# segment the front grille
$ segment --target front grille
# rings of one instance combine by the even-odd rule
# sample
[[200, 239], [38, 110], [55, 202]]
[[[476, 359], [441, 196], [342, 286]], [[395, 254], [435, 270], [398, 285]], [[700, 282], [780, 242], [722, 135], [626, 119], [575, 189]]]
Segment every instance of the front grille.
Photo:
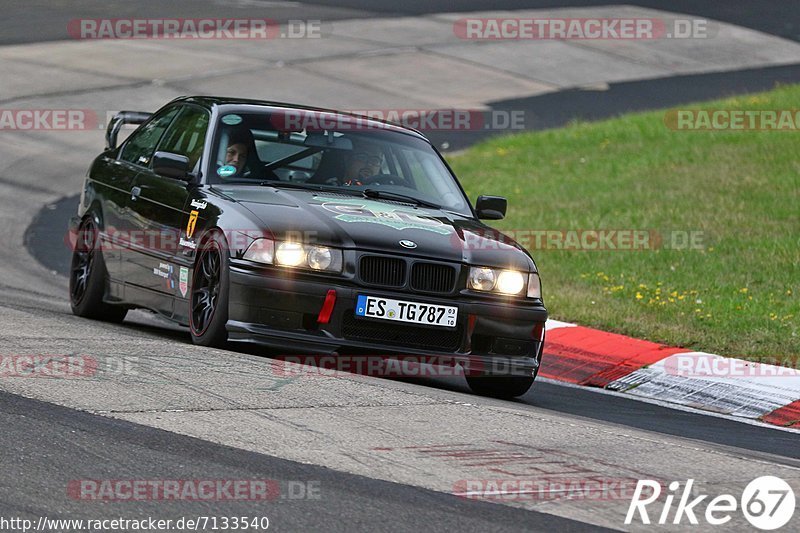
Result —
[[411, 277], [411, 287], [415, 290], [427, 292], [448, 293], [453, 290], [456, 277], [456, 270], [452, 266], [432, 263], [415, 263], [412, 268]]
[[460, 325], [454, 329], [430, 328], [393, 323], [389, 324], [355, 318], [353, 310], [345, 311], [343, 320], [342, 331], [344, 338], [353, 340], [370, 341], [401, 347], [405, 347], [453, 352], [459, 348], [462, 335], [462, 330]]
[[378, 285], [386, 287], [401, 287], [405, 284], [406, 270], [406, 262], [402, 259], [377, 256], [365, 256], [361, 258], [359, 272], [360, 279], [366, 283]]

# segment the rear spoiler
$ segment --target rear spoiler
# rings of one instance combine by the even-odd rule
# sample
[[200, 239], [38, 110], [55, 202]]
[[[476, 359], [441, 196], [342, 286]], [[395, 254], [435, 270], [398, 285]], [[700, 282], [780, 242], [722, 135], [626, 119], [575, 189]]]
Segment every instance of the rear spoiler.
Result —
[[106, 133], [106, 150], [114, 149], [116, 146], [118, 133], [122, 126], [126, 124], [141, 124], [151, 117], [153, 113], [133, 111], [119, 111], [109, 122]]

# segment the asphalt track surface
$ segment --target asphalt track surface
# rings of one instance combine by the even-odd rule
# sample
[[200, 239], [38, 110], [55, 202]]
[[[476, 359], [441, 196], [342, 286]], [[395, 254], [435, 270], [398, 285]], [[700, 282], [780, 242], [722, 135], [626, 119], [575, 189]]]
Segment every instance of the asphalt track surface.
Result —
[[[540, 130], [561, 127], [575, 121], [594, 121], [613, 117], [632, 112], [651, 110], [769, 90], [782, 83], [797, 83], [800, 79], [800, 64], [720, 73], [710, 73], [617, 83], [613, 83], [603, 90], [569, 89], [526, 98], [489, 102], [488, 106], [495, 112], [513, 112], [523, 109], [526, 130]], [[467, 132], [443, 132], [433, 131], [426, 135], [440, 148], [446, 143], [448, 150], [459, 150], [486, 138], [507, 133], [485, 130]]]
[[[800, 448], [797, 444], [798, 434], [775, 431], [771, 428], [744, 424], [728, 419], [712, 417], [694, 412], [681, 411], [658, 405], [631, 400], [621, 395], [599, 395], [594, 391], [539, 382], [529, 393], [514, 402], [540, 409], [677, 436], [682, 436], [700, 441], [734, 447], [800, 460]], [[66, 235], [67, 229], [66, 219], [78, 203], [78, 196], [72, 196], [44, 207], [27, 230], [25, 237], [26, 246], [33, 256], [53, 273], [64, 276], [68, 273], [70, 255], [66, 244], [55, 237]], [[460, 392], [469, 392], [465, 385], [454, 380], [431, 379], [413, 381], [423, 385]], [[172, 327], [170, 331], [154, 331], [178, 342], [190, 343], [188, 331]], [[231, 344], [231, 349], [254, 353], [248, 346]]]
[[[557, 517], [339, 472], [318, 466], [302, 464], [244, 451], [129, 423], [72, 410], [0, 392], [0, 443], [6, 455], [15, 455], [16, 461], [3, 461], [0, 465], [0, 485], [4, 488], [0, 506], [1, 516], [45, 516], [51, 519], [84, 519], [113, 516], [170, 519], [203, 516], [268, 516], [271, 531], [330, 531], [334, 532], [369, 531], [443, 531], [456, 529], [465, 532], [538, 530], [579, 531], [597, 530], [579, 522]], [[70, 480], [87, 479], [269, 479], [282, 485], [281, 496], [263, 501], [229, 501], [212, 506], [207, 502], [168, 501], [98, 502], [65, 498], [65, 488]], [[294, 499], [301, 491], [298, 486], [324, 495], [324, 499]], [[289, 480], [296, 485], [288, 490]]]
[[[6, 458], [0, 466], [0, 516], [67, 518], [152, 517], [177, 519], [181, 517], [266, 514], [277, 530], [319, 530], [432, 531], [456, 529], [466, 531], [585, 530], [598, 528], [531, 510], [510, 509], [506, 506], [464, 499], [399, 483], [393, 483], [234, 448], [5, 393], [0, 393], [0, 442]], [[797, 445], [797, 434], [628, 399], [618, 395], [540, 382], [527, 395], [513, 402], [477, 399], [480, 403], [508, 408], [537, 417], [553, 416], [571, 425], [598, 424], [624, 433], [639, 430], [655, 435], [679, 437], [685, 446], [711, 450], [789, 469], [800, 466], [800, 449]], [[251, 502], [241, 501], [225, 502], [147, 501], [108, 503], [77, 501], [65, 496], [65, 487], [71, 479], [262, 479], [313, 483], [321, 487], [322, 500]], [[74, 196], [45, 208], [25, 235], [31, 249], [51, 252], [36, 258], [56, 272], [63, 269], [69, 252], [63, 242], [49, 241], [49, 248], [35, 245], [45, 235], [63, 235], [63, 212], [76, 205]], [[157, 343], [154, 349], [174, 349], [191, 344], [186, 330], [139, 321], [122, 325], [119, 337]], [[454, 379], [378, 380], [401, 390], [421, 386], [430, 395], [448, 400], [470, 398], [464, 383]], [[8, 305], [57, 320], [69, 310], [50, 304], [40, 307], [10, 295]], [[230, 350], [262, 359], [272, 354], [252, 347], [231, 345]], [[77, 321], [87, 332], [105, 328], [99, 323]], [[568, 436], [564, 446], [576, 446]], [[609, 451], [616, 462], [625, 460]]]
[[[169, 2], [158, 0], [140, 0], [135, 2], [92, 0], [13, 0], [4, 3], [4, 23], [0, 29], [0, 44], [12, 44], [56, 40], [68, 38], [66, 26], [71, 19], [87, 17], [168, 17], [172, 16], [217, 17], [260, 16], [283, 22], [293, 18], [318, 19], [333, 21], [343, 19], [417, 15], [450, 12], [602, 6], [615, 3], [607, 0], [462, 0], [458, 1], [438, 0], [407, 0], [400, 2], [381, 0], [317, 0], [313, 2], [274, 1], [264, 0], [177, 0]], [[800, 40], [800, 19], [789, 14], [791, 2], [784, 0], [628, 0], [624, 4], [660, 9], [711, 18], [795, 40]]]
[[[448, 12], [605, 6], [614, 3], [607, 0], [503, 0], [492, 1], [464, 0], [458, 2], [413, 0], [400, 3], [381, 0], [319, 0], [312, 2], [253, 0], [178, 0], [166, 3], [159, 0], [141, 0], [137, 2], [88, 0], [70, 1], [31, 0], [25, 1], [13, 0], [3, 13], [6, 24], [0, 26], [0, 45], [71, 39], [66, 27], [71, 20], [79, 18], [186, 17], [188, 13], [195, 17], [264, 17], [283, 22], [293, 19], [322, 20], [323, 24], [345, 19], [421, 15]], [[601, 90], [571, 89], [527, 98], [503, 100], [485, 103], [491, 110], [521, 112], [525, 119], [525, 130], [538, 130], [559, 127], [575, 120], [596, 120], [624, 114], [767, 90], [781, 84], [800, 81], [800, 65], [785, 66], [673, 77], [611, 84]], [[800, 42], [800, 19], [784, 0], [697, 1], [633, 0], [627, 4], [710, 18], [794, 40]], [[504, 130], [485, 129], [476, 131], [430, 131], [428, 137], [442, 151], [459, 150], [486, 138], [508, 133]]]
[[[529, 405], [535, 408], [677, 436], [682, 436], [700, 441], [767, 453], [800, 460], [800, 448], [797, 434], [774, 431], [770, 428], [743, 424], [735, 421], [691, 412], [681, 411], [657, 405], [632, 400], [620, 395], [605, 395], [601, 397], [594, 391], [538, 382], [533, 390], [515, 402]], [[32, 255], [53, 273], [66, 277], [69, 267], [70, 255], [68, 246], [57, 237], [67, 234], [67, 220], [70, 213], [74, 212], [78, 199], [76, 195], [44, 207], [27, 230], [25, 237], [26, 246]], [[414, 383], [460, 392], [469, 392], [464, 385], [454, 380], [415, 380]], [[182, 343], [190, 343], [188, 330], [175, 329], [158, 333]], [[232, 349], [254, 353], [252, 349], [244, 345], [231, 345]]]
[[[74, 518], [125, 516], [171, 518], [194, 515], [269, 515], [272, 529], [284, 530], [381, 531], [454, 530], [462, 531], [595, 530], [599, 528], [544, 513], [465, 499], [404, 484], [388, 482], [229, 447], [125, 421], [113, 419], [0, 392], [0, 441], [4, 459], [0, 464], [0, 516], [40, 516]], [[588, 419], [614, 428], [628, 428], [679, 437], [698, 446], [723, 447], [728, 454], [795, 468], [800, 457], [796, 434], [631, 400], [624, 397], [539, 382], [529, 394], [515, 402], [487, 401], [493, 405], [506, 403], [518, 410], [556, 414], [575, 424]], [[799, 72], [794, 66], [698, 76], [657, 82], [633, 82], [611, 86], [609, 92], [569, 91], [518, 101], [492, 103], [494, 108], [530, 106], [538, 120], [531, 128], [556, 127], [575, 118], [596, 119], [634, 109], [642, 109], [769, 88], [777, 81], [797, 81]], [[69, 480], [88, 477], [109, 479], [150, 478], [309, 480], [324, 487], [323, 501], [281, 499], [272, 503], [228, 502], [213, 505], [197, 502], [127, 502], [123, 504], [90, 504], [65, 498], [64, 487]], [[90, 2], [40, 2], [43, 10], [32, 17], [14, 11], [16, 5], [27, 11], [38, 2], [16, 3], [8, 13], [10, 23], [0, 32], [0, 42], [17, 43], [61, 38], [44, 22], [80, 16], [107, 16], [116, 5], [122, 17], [128, 3]], [[692, 3], [669, 3], [670, 10], [709, 16], [796, 39], [797, 28], [779, 14], [779, 2]], [[66, 214], [74, 212], [75, 197], [44, 206], [25, 235], [26, 246], [43, 265], [57, 274], [64, 274], [69, 255], [63, 242]], [[301, 6], [304, 18], [346, 18], [426, 13], [454, 7], [445, 2], [405, 2], [402, 13], [394, 11], [396, 4], [343, 1]], [[131, 324], [123, 326], [129, 335], [155, 338], [177, 344], [188, 344], [188, 333], [172, 328]], [[460, 10], [604, 4], [608, 2], [462, 2]], [[411, 385], [422, 384], [441, 397], [467, 392], [463, 384], [444, 380], [414, 380]], [[196, 16], [225, 16], [234, 5], [255, 5], [259, 2], [191, 2], [196, 9], [218, 10]], [[274, 9], [286, 12], [270, 16], [280, 20], [296, 17], [298, 6], [276, 1]], [[454, 146], [469, 145], [475, 138], [451, 138], [443, 140]], [[231, 346], [233, 351], [264, 356], [251, 348]], [[664, 7], [664, 2], [632, 2], [650, 7]], [[182, 2], [175, 2], [169, 8], [178, 10]], [[63, 313], [63, 309], [49, 308], [47, 312]], [[404, 387], [405, 382], [395, 382], [393, 386]], [[151, 2], [154, 10], [163, 3]], [[688, 95], [680, 90], [692, 87]]]

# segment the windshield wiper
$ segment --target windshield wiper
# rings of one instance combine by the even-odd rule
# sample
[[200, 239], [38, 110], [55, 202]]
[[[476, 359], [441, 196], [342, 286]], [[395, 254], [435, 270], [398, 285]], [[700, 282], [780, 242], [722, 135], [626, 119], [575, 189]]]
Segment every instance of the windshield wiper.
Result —
[[268, 186], [278, 188], [287, 188], [337, 193], [352, 194], [361, 194], [357, 191], [350, 191], [337, 187], [297, 182], [279, 181], [263, 181], [259, 183], [262, 186]]
[[437, 209], [441, 209], [440, 205], [424, 200], [411, 196], [389, 191], [374, 189], [365, 189], [362, 194], [368, 198], [393, 200], [404, 201], [416, 204], [417, 205]]

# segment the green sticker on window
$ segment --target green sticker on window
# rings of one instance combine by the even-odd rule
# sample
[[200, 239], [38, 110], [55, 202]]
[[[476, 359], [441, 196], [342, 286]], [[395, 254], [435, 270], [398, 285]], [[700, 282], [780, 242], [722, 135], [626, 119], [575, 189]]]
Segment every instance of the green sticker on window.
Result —
[[224, 165], [217, 170], [217, 174], [221, 177], [227, 177], [231, 176], [235, 174], [237, 170], [235, 166], [229, 165]]
[[234, 114], [230, 114], [223, 117], [222, 118], [222, 122], [227, 125], [231, 125], [231, 126], [240, 124], [242, 121], [242, 117], [239, 115]]

